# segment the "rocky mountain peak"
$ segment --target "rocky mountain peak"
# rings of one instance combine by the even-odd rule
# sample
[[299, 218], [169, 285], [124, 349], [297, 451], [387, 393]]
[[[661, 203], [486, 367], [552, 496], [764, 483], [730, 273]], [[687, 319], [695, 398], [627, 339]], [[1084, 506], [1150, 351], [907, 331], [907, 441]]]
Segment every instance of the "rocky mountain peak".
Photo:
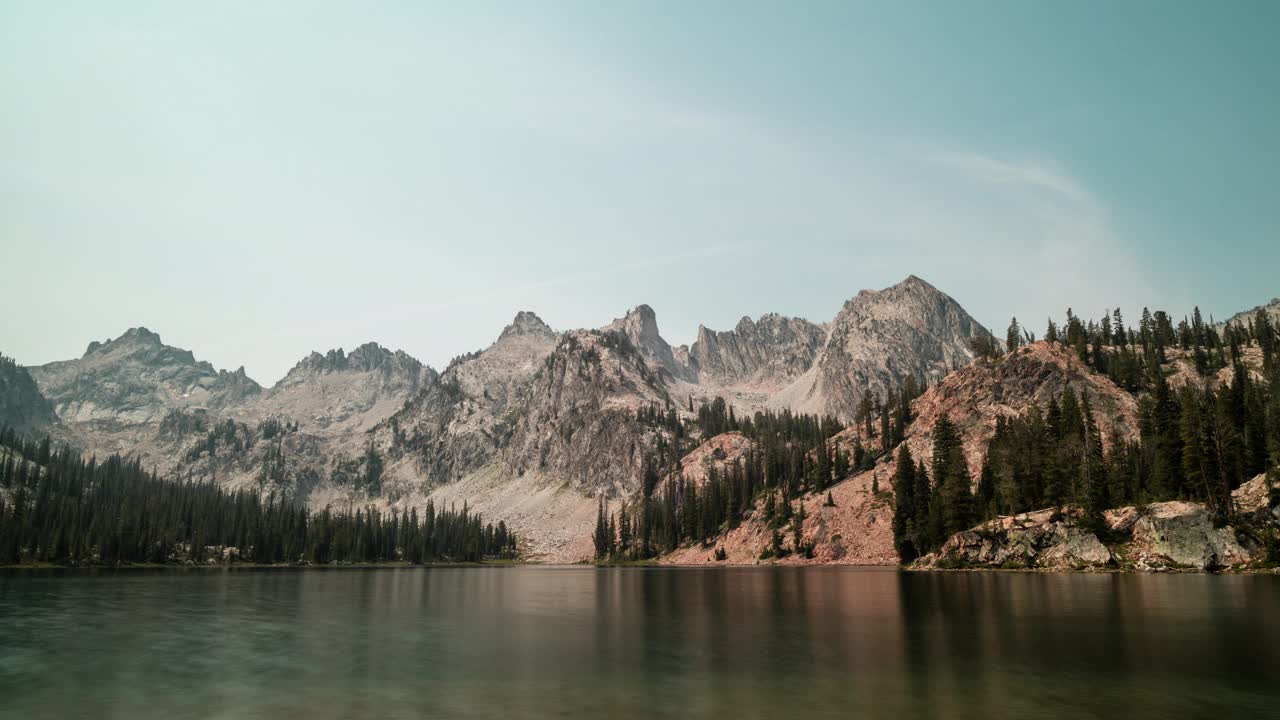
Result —
[[159, 335], [143, 327], [131, 327], [118, 337], [104, 341], [91, 341], [82, 357], [88, 357], [93, 354], [131, 352], [145, 352], [166, 349], [173, 351], [191, 353], [173, 348], [164, 345]]
[[696, 379], [690, 368], [676, 358], [672, 348], [660, 334], [654, 310], [646, 304], [641, 304], [629, 311], [621, 318], [614, 320], [602, 329], [606, 331], [617, 332], [625, 336], [655, 369], [664, 370], [675, 378], [691, 380]]
[[84, 356], [78, 359], [51, 363], [29, 369], [43, 394], [53, 403], [60, 418], [67, 422], [112, 421], [125, 426], [157, 421], [173, 409], [188, 407], [220, 408], [237, 404], [261, 392], [261, 387], [240, 370], [235, 373], [216, 370], [210, 363], [196, 360], [191, 351], [163, 344], [159, 335], [143, 327], [134, 327], [115, 339], [90, 344]]
[[813, 372], [783, 394], [789, 404], [809, 412], [829, 413], [848, 420], [853, 417], [857, 404], [865, 393], [870, 392], [884, 398], [910, 375], [936, 381], [952, 369], [968, 365], [974, 357], [969, 345], [972, 337], [991, 334], [967, 313], [955, 300], [919, 277], [911, 275], [899, 283], [881, 290], [863, 290], [845, 304], [830, 325], [826, 343], [814, 365]]
[[532, 311], [518, 311], [513, 321], [500, 333], [499, 340], [510, 337], [529, 336], [554, 339], [557, 333]]

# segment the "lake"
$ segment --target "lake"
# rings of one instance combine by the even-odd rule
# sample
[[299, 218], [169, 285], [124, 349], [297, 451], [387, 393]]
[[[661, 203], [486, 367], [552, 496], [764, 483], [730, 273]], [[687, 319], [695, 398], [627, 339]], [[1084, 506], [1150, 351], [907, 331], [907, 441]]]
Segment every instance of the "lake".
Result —
[[896, 570], [828, 567], [685, 569], [514, 566], [456, 568], [11, 571], [0, 574], [0, 718], [561, 718], [898, 718], [1099, 717], [1156, 718], [1280, 716], [1280, 576], [968, 573], [904, 573]]

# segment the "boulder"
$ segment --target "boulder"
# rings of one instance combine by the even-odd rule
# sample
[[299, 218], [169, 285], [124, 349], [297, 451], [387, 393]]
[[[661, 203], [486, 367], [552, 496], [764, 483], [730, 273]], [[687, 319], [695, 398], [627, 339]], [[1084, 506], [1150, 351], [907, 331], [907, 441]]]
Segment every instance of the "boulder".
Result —
[[1237, 513], [1250, 514], [1269, 509], [1270, 505], [1270, 493], [1265, 474], [1260, 474], [1243, 484], [1232, 492], [1233, 502]]
[[1061, 523], [1057, 523], [1052, 542], [1040, 555], [1036, 562], [1037, 566], [1048, 569], [1078, 569], [1104, 566], [1112, 563], [1113, 558], [1112, 554], [1094, 533]]
[[1251, 553], [1237, 542], [1234, 529], [1229, 526], [1215, 529], [1204, 506], [1179, 500], [1152, 504], [1143, 509], [1141, 516], [1133, 524], [1133, 540], [1130, 553], [1135, 559], [1135, 568], [1144, 569], [1166, 566], [1191, 568], [1202, 570], [1241, 564], [1251, 560]]

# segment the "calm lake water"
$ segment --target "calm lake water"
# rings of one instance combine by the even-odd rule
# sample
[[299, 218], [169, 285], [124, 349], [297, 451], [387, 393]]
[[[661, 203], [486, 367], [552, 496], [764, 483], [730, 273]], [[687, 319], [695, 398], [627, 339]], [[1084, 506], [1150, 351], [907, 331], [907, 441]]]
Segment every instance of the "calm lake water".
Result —
[[611, 718], [692, 718], [883, 717], [887, 718], [1114, 717], [1135, 718], [1280, 717], [1280, 576], [1001, 574], [909, 574], [892, 570], [825, 568], [696, 569], [496, 567], [492, 568], [68, 572], [0, 573], [0, 718]]

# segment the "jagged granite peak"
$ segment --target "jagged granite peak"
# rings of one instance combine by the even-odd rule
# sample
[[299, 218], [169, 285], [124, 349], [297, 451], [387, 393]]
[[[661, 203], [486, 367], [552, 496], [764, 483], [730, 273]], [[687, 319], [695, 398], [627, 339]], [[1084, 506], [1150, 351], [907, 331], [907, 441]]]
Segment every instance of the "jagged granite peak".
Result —
[[605, 328], [601, 330], [576, 330], [564, 334], [520, 397], [514, 425], [504, 443], [503, 456], [511, 470], [519, 475], [530, 471], [568, 480], [575, 489], [591, 494], [627, 495], [639, 487], [644, 459], [656, 446], [659, 431], [640, 423], [636, 414], [644, 407], [670, 405], [671, 399], [662, 377], [625, 333]]
[[522, 310], [518, 312], [513, 320], [500, 334], [499, 340], [510, 337], [527, 336], [540, 337], [552, 339], [556, 337], [555, 331], [542, 320], [538, 315], [531, 311]]
[[374, 342], [368, 342], [359, 346], [348, 354], [342, 348], [332, 349], [323, 354], [315, 351], [299, 361], [282, 382], [286, 382], [291, 376], [330, 372], [371, 372], [379, 370], [388, 373], [397, 373], [410, 376], [421, 376], [424, 367], [421, 362], [401, 350], [392, 351]]
[[665, 370], [674, 378], [696, 382], [696, 374], [688, 366], [677, 359], [672, 348], [660, 334], [654, 310], [648, 304], [641, 304], [626, 313], [623, 317], [614, 320], [602, 329], [606, 331], [618, 332], [625, 336], [655, 370]]
[[8, 427], [23, 433], [38, 433], [46, 431], [57, 422], [53, 405], [43, 395], [27, 369], [19, 365], [12, 359], [0, 354], [0, 426]]
[[84, 354], [85, 357], [98, 352], [107, 352], [126, 348], [139, 349], [164, 347], [159, 335], [141, 326], [130, 328], [117, 338], [100, 341], [91, 341]]
[[845, 303], [830, 325], [825, 343], [811, 370], [776, 397], [775, 402], [808, 412], [830, 414], [851, 421], [864, 393], [871, 392], [883, 399], [910, 375], [936, 381], [951, 370], [972, 363], [971, 338], [991, 333], [970, 316], [954, 299], [913, 274], [901, 282], [879, 291], [864, 290]]
[[827, 336], [825, 327], [800, 318], [792, 318], [769, 312], [755, 321], [745, 315], [733, 330], [716, 332], [700, 325], [697, 338], [689, 350], [692, 363], [703, 381], [757, 384], [796, 378], [811, 367]]
[[455, 481], [493, 461], [520, 412], [518, 405], [532, 379], [555, 348], [560, 337], [533, 312], [521, 311], [488, 348], [454, 358], [442, 373], [374, 429], [374, 437], [394, 461], [387, 472], [413, 482], [437, 485]]
[[116, 338], [89, 346], [84, 356], [79, 359], [55, 362], [30, 368], [31, 374], [62, 420], [68, 422], [105, 421], [127, 426], [159, 421], [171, 410], [186, 407], [222, 408], [239, 404], [259, 394], [263, 389], [240, 369], [234, 372], [216, 369], [208, 362], [196, 360], [191, 351], [163, 344], [159, 335], [143, 327], [135, 327]]

